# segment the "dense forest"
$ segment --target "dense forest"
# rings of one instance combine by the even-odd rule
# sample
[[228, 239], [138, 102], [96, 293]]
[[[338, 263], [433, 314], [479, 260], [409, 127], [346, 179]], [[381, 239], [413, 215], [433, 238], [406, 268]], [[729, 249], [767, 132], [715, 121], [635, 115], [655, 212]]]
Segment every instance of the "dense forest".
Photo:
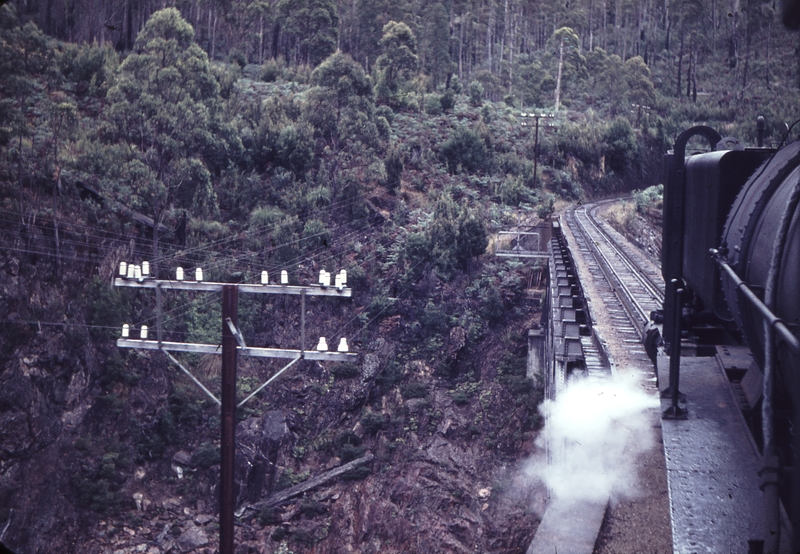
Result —
[[[541, 384], [526, 377], [527, 331], [540, 325], [543, 267], [490, 255], [501, 230], [528, 229], [551, 217], [563, 204], [658, 185], [662, 156], [680, 131], [702, 122], [752, 145], [757, 115], [766, 117], [768, 144], [782, 143], [800, 100], [796, 36], [782, 27], [775, 3], [752, 0], [623, 0], [390, 2], [385, 0], [167, 1], [140, 0], [14, 0], [0, 6], [0, 444], [0, 540], [22, 552], [185, 552], [213, 542], [219, 418], [217, 408], [164, 356], [117, 349], [120, 325], [155, 325], [159, 310], [167, 340], [219, 343], [221, 317], [218, 299], [186, 292], [160, 297], [110, 286], [120, 262], [150, 261], [155, 276], [171, 278], [176, 267], [203, 268], [207, 281], [257, 282], [262, 271], [289, 271], [291, 283], [315, 283], [320, 270], [347, 270], [354, 297], [348, 302], [308, 301], [308, 337], [347, 338], [360, 357], [358, 364], [317, 364], [306, 360], [239, 414], [237, 542], [254, 552], [297, 551], [425, 552], [524, 552], [535, 528], [541, 493], [518, 484], [514, 467], [532, 452], [540, 425]], [[248, 345], [297, 349], [300, 301], [240, 301], [239, 322]], [[370, 452], [375, 461], [293, 504], [266, 505], [265, 497]], [[239, 396], [250, 392], [278, 367], [267, 362], [240, 363]], [[218, 390], [219, 362], [214, 356], [179, 356], [213, 390]], [[636, 208], [658, 204], [658, 186], [636, 196]]]

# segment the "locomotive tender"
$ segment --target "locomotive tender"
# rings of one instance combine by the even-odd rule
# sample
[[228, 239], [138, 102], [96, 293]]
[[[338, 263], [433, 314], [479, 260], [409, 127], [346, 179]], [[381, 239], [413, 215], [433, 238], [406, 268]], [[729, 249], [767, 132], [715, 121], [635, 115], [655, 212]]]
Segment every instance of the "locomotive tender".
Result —
[[[697, 355], [710, 355], [715, 345], [743, 343], [749, 347], [755, 361], [740, 379], [750, 401], [743, 411], [762, 459], [761, 482], [765, 502], [763, 551], [778, 553], [781, 543], [790, 545], [791, 552], [800, 552], [800, 353], [797, 348], [800, 329], [800, 140], [781, 148], [744, 148], [737, 140], [722, 137], [712, 128], [700, 125], [682, 133], [665, 159], [665, 175], [662, 272], [667, 286], [663, 317], [664, 339], [670, 345], [671, 385], [678, 385], [681, 347], [694, 350]], [[711, 151], [686, 156], [687, 145], [698, 136], [709, 143]], [[673, 386], [673, 411], [665, 417], [681, 417], [677, 386]], [[759, 118], [759, 138], [763, 129], [763, 119]]]

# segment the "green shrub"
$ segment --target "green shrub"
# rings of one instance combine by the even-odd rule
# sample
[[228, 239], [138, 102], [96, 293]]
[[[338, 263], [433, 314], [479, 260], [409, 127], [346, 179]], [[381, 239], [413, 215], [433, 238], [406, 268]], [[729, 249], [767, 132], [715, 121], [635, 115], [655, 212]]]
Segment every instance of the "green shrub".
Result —
[[371, 468], [367, 464], [363, 464], [350, 470], [346, 472], [342, 475], [342, 479], [348, 481], [354, 481], [363, 479], [367, 477], [371, 472]]
[[387, 157], [384, 161], [384, 165], [386, 170], [386, 176], [385, 185], [388, 190], [393, 193], [400, 188], [401, 184], [402, 175], [404, 168], [401, 152], [396, 148], [392, 148], [388, 153]]
[[426, 97], [424, 109], [427, 114], [432, 115], [441, 115], [443, 110], [442, 109], [441, 97], [435, 94], [431, 94]]
[[260, 507], [256, 517], [260, 525], [264, 526], [269, 525], [276, 525], [282, 522], [280, 515], [275, 508], [270, 506], [265, 505]]
[[605, 154], [608, 165], [614, 172], [623, 173], [632, 166], [639, 156], [638, 145], [635, 135], [631, 126], [627, 119], [623, 118], [616, 118], [608, 127], [604, 135], [603, 139], [606, 145]]
[[421, 382], [412, 382], [401, 385], [400, 390], [401, 394], [404, 399], [425, 398], [428, 396], [428, 389], [426, 384]]
[[270, 59], [262, 67], [260, 75], [260, 80], [264, 82], [274, 82], [280, 78], [282, 74], [282, 69], [277, 60]]
[[117, 329], [121, 327], [122, 322], [130, 319], [130, 311], [119, 289], [102, 282], [99, 277], [94, 276], [87, 286], [85, 294], [88, 301], [88, 323], [93, 326], [90, 333], [97, 339], [110, 339], [119, 335]]
[[360, 422], [365, 432], [369, 434], [374, 434], [383, 428], [386, 422], [385, 416], [381, 413], [368, 410], [361, 416]]
[[484, 88], [482, 84], [478, 81], [473, 80], [469, 83], [468, 88], [468, 93], [470, 100], [471, 105], [474, 107], [479, 107], [483, 104], [484, 92]]
[[647, 188], [643, 190], [636, 190], [633, 194], [635, 204], [637, 212], [644, 213], [652, 207], [658, 209], [660, 209], [663, 202], [663, 184], [659, 184]]
[[510, 206], [518, 206], [524, 202], [532, 202], [534, 198], [530, 191], [521, 178], [511, 175], [507, 175], [500, 186], [500, 198], [503, 203]]
[[463, 126], [459, 126], [450, 138], [441, 145], [440, 152], [446, 163], [450, 173], [456, 173], [460, 169], [472, 173], [482, 170], [487, 173], [490, 169], [491, 154], [481, 133]]
[[357, 364], [351, 363], [339, 363], [331, 366], [330, 373], [337, 379], [348, 379], [360, 376], [361, 372], [360, 368]]
[[338, 451], [338, 455], [342, 462], [342, 463], [346, 463], [361, 457], [363, 456], [365, 451], [363, 447], [357, 446], [350, 444], [343, 444]]
[[308, 220], [304, 226], [302, 243], [303, 249], [307, 252], [312, 252], [316, 250], [329, 247], [331, 239], [331, 233], [322, 221], [315, 219]]
[[452, 88], [446, 90], [439, 100], [442, 111], [447, 112], [453, 109], [455, 105], [455, 93]]
[[213, 442], [204, 442], [193, 452], [191, 461], [194, 466], [202, 469], [206, 469], [212, 466], [220, 463], [221, 457], [221, 453], [220, 444]]
[[480, 383], [470, 381], [458, 385], [455, 390], [450, 393], [455, 404], [462, 406], [468, 404], [475, 394], [480, 388]]

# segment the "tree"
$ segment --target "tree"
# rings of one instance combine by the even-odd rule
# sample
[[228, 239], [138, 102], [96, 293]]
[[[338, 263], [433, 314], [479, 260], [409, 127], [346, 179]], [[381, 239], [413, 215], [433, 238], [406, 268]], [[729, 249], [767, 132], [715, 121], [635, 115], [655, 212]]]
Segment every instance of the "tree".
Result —
[[628, 88], [628, 92], [627, 96], [630, 103], [640, 106], [653, 106], [656, 98], [655, 93], [655, 87], [651, 79], [651, 75], [649, 69], [640, 56], [637, 56], [629, 59], [625, 63], [625, 75]]
[[569, 78], [573, 79], [583, 76], [585, 71], [585, 60], [580, 51], [580, 40], [575, 32], [570, 27], [562, 27], [555, 32], [551, 38], [551, 45], [558, 59], [557, 68], [556, 86], [554, 96], [555, 111], [560, 108], [562, 86]]
[[416, 38], [410, 28], [404, 23], [390, 21], [383, 27], [383, 35], [379, 43], [383, 53], [377, 58], [376, 65], [379, 73], [376, 91], [379, 100], [393, 106], [401, 107], [405, 105], [406, 83], [415, 75], [419, 65]]
[[18, 183], [21, 191], [24, 167], [23, 138], [28, 135], [31, 129], [30, 119], [35, 118], [37, 113], [33, 108], [35, 95], [45, 89], [38, 78], [51, 67], [52, 51], [48, 39], [35, 24], [29, 22], [20, 28], [14, 7], [10, 5], [2, 5], [0, 9], [0, 94], [0, 146], [5, 146], [17, 138]]
[[[281, 0], [278, 9], [281, 17], [283, 33], [297, 56], [303, 63], [316, 66], [335, 51], [338, 37], [339, 19], [335, 3], [331, 0]], [[287, 61], [292, 58], [287, 47]]]
[[349, 56], [337, 51], [316, 68], [312, 74], [312, 83], [317, 86], [309, 92], [308, 118], [328, 145], [337, 153], [343, 145], [341, 141], [350, 139], [375, 147], [378, 133], [373, 121], [374, 111], [372, 84], [362, 67]]
[[155, 12], [136, 39], [133, 51], [121, 65], [117, 82], [106, 95], [109, 102], [103, 134], [108, 142], [121, 144], [127, 147], [128, 159], [121, 171], [122, 178], [118, 183], [117, 195], [121, 198], [130, 197], [136, 209], [141, 209], [153, 214], [154, 260], [158, 258], [159, 225], [171, 207], [192, 208], [197, 212], [211, 214], [217, 210], [216, 196], [211, 183], [212, 171], [220, 171], [241, 148], [241, 143], [230, 126], [222, 122], [221, 103], [218, 84], [210, 70], [207, 54], [195, 43], [193, 29], [174, 7]]
[[431, 76], [434, 89], [445, 81], [452, 70], [450, 58], [449, 17], [446, 9], [439, 1], [426, 7], [423, 13], [422, 41], [420, 50], [424, 61], [423, 66], [427, 74]]
[[627, 119], [623, 118], [617, 118], [610, 123], [603, 137], [606, 144], [605, 156], [609, 167], [615, 172], [622, 173], [632, 166], [638, 154], [638, 145], [635, 135], [631, 126]]

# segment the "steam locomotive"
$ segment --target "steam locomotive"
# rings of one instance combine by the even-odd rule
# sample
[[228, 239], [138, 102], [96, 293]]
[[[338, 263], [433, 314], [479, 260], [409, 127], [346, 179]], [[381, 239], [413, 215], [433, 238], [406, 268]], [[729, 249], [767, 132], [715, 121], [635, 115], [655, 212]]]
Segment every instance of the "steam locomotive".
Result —
[[[679, 364], [681, 345], [685, 352], [690, 345], [698, 355], [718, 344], [747, 344], [755, 362], [742, 378], [750, 384], [753, 402], [745, 416], [762, 458], [761, 485], [765, 497], [766, 552], [778, 552], [778, 539], [769, 539], [780, 534], [781, 516], [792, 552], [800, 552], [800, 353], [797, 348], [800, 329], [800, 140], [781, 148], [745, 148], [735, 139], [725, 138], [708, 126], [696, 126], [682, 133], [665, 159], [665, 175], [662, 272], [667, 288], [663, 314], [664, 341], [671, 346], [671, 364]], [[709, 143], [706, 153], [686, 154], [698, 141]], [[673, 416], [681, 417], [676, 386]], [[759, 144], [763, 135], [763, 119], [759, 118]]]

